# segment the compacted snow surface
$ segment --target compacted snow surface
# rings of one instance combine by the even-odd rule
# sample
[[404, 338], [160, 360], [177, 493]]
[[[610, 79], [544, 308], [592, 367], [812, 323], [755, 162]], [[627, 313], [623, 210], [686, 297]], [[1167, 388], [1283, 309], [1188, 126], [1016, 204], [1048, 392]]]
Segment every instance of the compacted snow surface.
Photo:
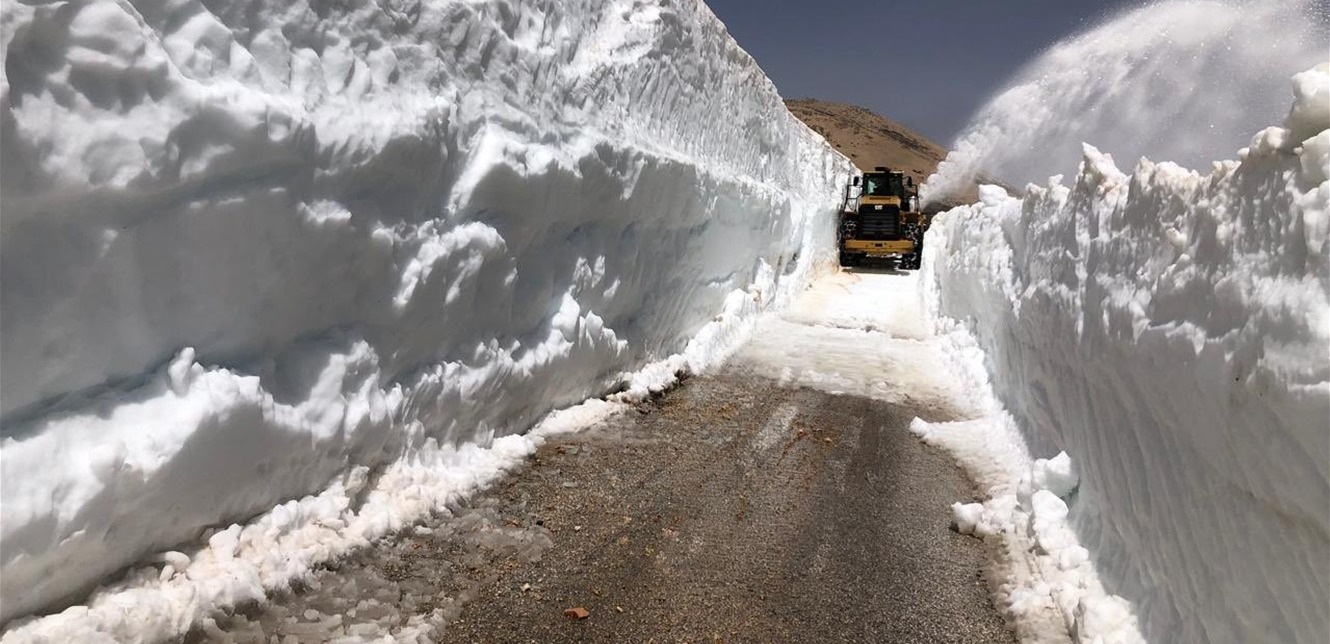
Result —
[[[850, 164], [788, 113], [770, 82], [701, 2], [602, 1], [136, 2], [7, 3], [0, 18], [2, 175], [0, 190], [0, 389], [0, 623], [83, 599], [88, 604], [27, 623], [12, 621], [5, 640], [156, 639], [180, 635], [214, 609], [252, 600], [484, 483], [531, 450], [535, 439], [519, 435], [551, 410], [614, 391], [630, 399], [717, 359], [743, 335], [755, 313], [788, 300], [830, 256], [833, 213]], [[613, 410], [602, 402], [550, 420], [558, 426]], [[132, 570], [89, 597], [83, 594], [126, 565]]]
[[[978, 533], [1012, 530], [1029, 514], [1028, 528], [1059, 567], [1076, 565], [1089, 555], [1108, 590], [1130, 601], [1144, 636], [1159, 642], [1323, 642], [1330, 631], [1330, 336], [1330, 63], [1294, 76], [1295, 102], [1282, 127], [1262, 129], [1233, 161], [1216, 162], [1203, 173], [1141, 159], [1129, 175], [1118, 170], [1112, 158], [1087, 145], [1079, 172], [1067, 187], [1057, 177], [1014, 198], [992, 185], [981, 189], [982, 202], [938, 215], [926, 243], [923, 291], [937, 330], [971, 355], [1033, 454], [1069, 453], [1075, 467], [1052, 460], [1012, 489], [993, 489], [990, 502], [957, 510], [958, 523]], [[1064, 604], [1079, 629], [1098, 629], [1122, 619], [1124, 604], [1115, 600]], [[1079, 592], [1069, 581], [1053, 583], [1055, 599]], [[1072, 529], [1049, 532], [1039, 525], [1048, 515]], [[1070, 504], [1058, 500], [1077, 479]], [[1068, 544], [1073, 534], [1088, 551]]]

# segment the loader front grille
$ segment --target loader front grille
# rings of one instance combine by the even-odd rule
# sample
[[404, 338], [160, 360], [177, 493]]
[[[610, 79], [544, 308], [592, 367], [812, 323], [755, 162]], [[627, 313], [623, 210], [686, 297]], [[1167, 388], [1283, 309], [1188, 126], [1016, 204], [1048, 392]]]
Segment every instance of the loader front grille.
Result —
[[858, 234], [858, 239], [875, 240], [897, 240], [901, 238], [901, 225], [899, 208], [892, 206], [870, 206], [862, 206], [859, 212], [860, 218]]

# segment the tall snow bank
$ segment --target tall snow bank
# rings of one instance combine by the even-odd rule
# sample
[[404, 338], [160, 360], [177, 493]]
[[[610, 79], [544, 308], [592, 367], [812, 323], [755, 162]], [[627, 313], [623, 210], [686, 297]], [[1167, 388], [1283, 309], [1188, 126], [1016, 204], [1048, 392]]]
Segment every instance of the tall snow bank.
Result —
[[[0, 135], [0, 356], [0, 622], [65, 601], [113, 571], [220, 524], [248, 519], [285, 501], [328, 490], [263, 519], [261, 534], [218, 532], [208, 556], [222, 563], [282, 542], [301, 551], [270, 552], [254, 578], [273, 588], [317, 561], [409, 520], [404, 510], [346, 536], [347, 522], [385, 466], [418, 498], [430, 480], [401, 473], [465, 465], [470, 448], [525, 429], [548, 411], [624, 385], [644, 391], [670, 375], [624, 376], [654, 362], [671, 370], [700, 367], [732, 341], [745, 316], [783, 300], [831, 250], [833, 213], [849, 163], [786, 112], [772, 84], [700, 1], [537, 0], [320, 2], [102, 0], [80, 3], [9, 3], [0, 19]], [[94, 616], [107, 633], [150, 614], [164, 633], [179, 633], [210, 601], [240, 601], [234, 569], [188, 566], [195, 586], [177, 587], [176, 603], [134, 614], [127, 599]], [[164, 581], [185, 576], [186, 558], [160, 569]], [[324, 536], [295, 538], [316, 523]]]
[[1117, 170], [1111, 158], [1086, 145], [1081, 170], [1070, 188], [1055, 177], [1046, 187], [1030, 186], [1022, 199], [987, 186], [979, 203], [938, 216], [926, 242], [927, 303], [942, 325], [958, 323], [973, 335], [984, 352], [994, 388], [1017, 422], [1032, 454], [1070, 453], [1081, 481], [1067, 519], [1092, 556], [1108, 591], [1132, 600], [1143, 633], [1152, 641], [1324, 641], [1330, 634], [1330, 577], [1324, 558], [1330, 544], [1330, 148], [1330, 64], [1295, 76], [1296, 102], [1284, 126], [1259, 132], [1239, 160], [1215, 163], [1206, 174], [1142, 159], [1130, 176]]

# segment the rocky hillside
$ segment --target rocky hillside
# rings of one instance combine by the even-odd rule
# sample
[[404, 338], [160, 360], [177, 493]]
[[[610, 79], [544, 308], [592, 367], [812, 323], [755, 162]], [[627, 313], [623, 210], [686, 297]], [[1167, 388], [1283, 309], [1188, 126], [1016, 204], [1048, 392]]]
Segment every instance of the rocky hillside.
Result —
[[861, 170], [870, 170], [877, 165], [904, 170], [917, 181], [925, 179], [946, 155], [946, 149], [923, 136], [902, 125], [861, 107], [812, 99], [786, 100], [787, 108], [811, 128], [826, 138], [836, 149], [852, 159]]

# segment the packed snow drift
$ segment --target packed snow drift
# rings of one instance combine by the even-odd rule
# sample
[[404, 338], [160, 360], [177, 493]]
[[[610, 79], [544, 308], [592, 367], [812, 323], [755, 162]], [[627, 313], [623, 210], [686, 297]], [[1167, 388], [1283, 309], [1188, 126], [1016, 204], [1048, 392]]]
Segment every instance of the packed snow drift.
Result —
[[141, 566], [81, 607], [10, 630], [10, 635], [74, 639], [178, 636], [213, 608], [262, 597], [316, 564], [407, 523], [479, 483], [530, 448], [517, 436], [550, 410], [620, 389], [637, 395], [724, 353], [754, 313], [785, 300], [830, 253], [839, 192], [852, 166], [786, 111], [772, 84], [700, 1], [262, 2], [258, 0], [100, 2], [7, 4], [0, 20], [2, 168], [0, 198], [0, 389], [0, 621], [63, 606], [124, 566]]
[[[1068, 187], [1057, 177], [1014, 198], [992, 185], [981, 190], [981, 202], [938, 215], [926, 241], [924, 290], [940, 332], [967, 339], [1031, 454], [1069, 454], [1067, 467], [1046, 462], [1043, 483], [1035, 472], [979, 507], [957, 507], [958, 524], [981, 533], [1030, 531], [1042, 551], [1074, 567], [1086, 553], [1070, 549], [1062, 534], [1044, 544], [1040, 515], [1066, 521], [1095, 565], [1107, 591], [1130, 600], [1142, 635], [1159, 642], [1323, 641], [1330, 636], [1330, 574], [1324, 557], [1330, 549], [1330, 63], [1293, 76], [1295, 101], [1282, 126], [1260, 130], [1235, 161], [1216, 162], [1203, 173], [1143, 159], [1126, 175], [1110, 156], [1086, 145], [1078, 174]], [[1066, 607], [1077, 627], [1127, 625], [1121, 605], [1112, 602]]]

